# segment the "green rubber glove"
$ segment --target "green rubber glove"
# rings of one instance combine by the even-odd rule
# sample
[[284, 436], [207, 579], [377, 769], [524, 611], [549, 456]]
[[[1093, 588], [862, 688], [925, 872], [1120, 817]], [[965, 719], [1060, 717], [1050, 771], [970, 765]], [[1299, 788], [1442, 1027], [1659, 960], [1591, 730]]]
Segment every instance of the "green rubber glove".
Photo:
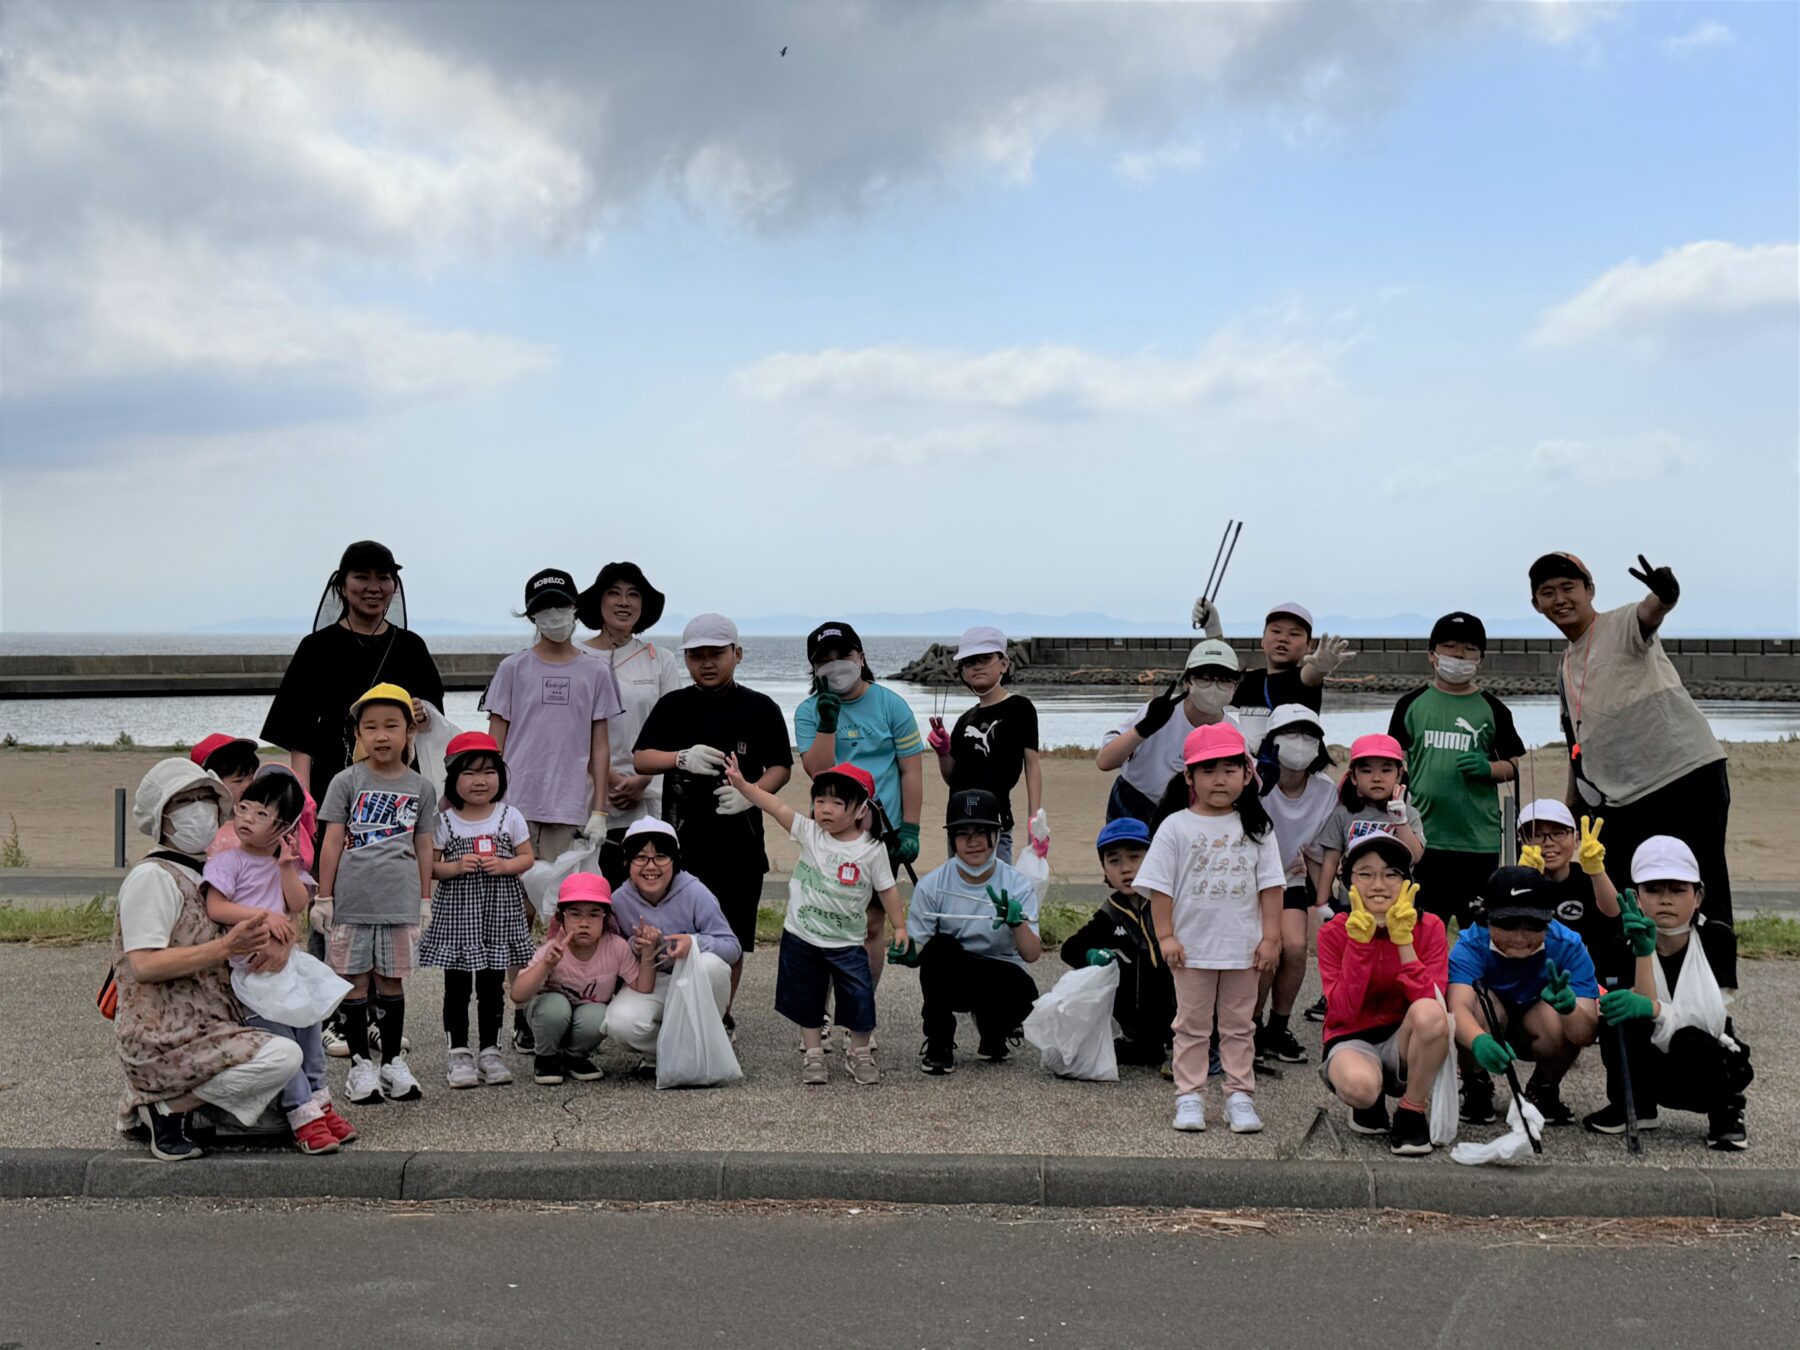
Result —
[[1482, 1069], [1491, 1074], [1503, 1073], [1516, 1057], [1512, 1049], [1489, 1034], [1483, 1033], [1475, 1038], [1471, 1046], [1471, 1053], [1476, 1062]]
[[1492, 781], [1491, 764], [1486, 754], [1478, 750], [1471, 749], [1458, 755], [1456, 762], [1458, 769], [1465, 778], [1485, 782]]
[[1627, 1021], [1652, 1019], [1654, 1015], [1654, 1005], [1651, 999], [1629, 989], [1612, 990], [1600, 997], [1599, 1004], [1601, 1016], [1608, 1025], [1618, 1025]]
[[1628, 888], [1620, 895], [1622, 932], [1634, 958], [1652, 955], [1655, 950], [1656, 927], [1654, 921], [1642, 913], [1637, 902], [1635, 890]]
[[817, 694], [816, 703], [817, 730], [826, 733], [835, 733], [838, 725], [842, 704], [841, 697], [827, 688]]
[[916, 861], [920, 852], [920, 827], [916, 824], [902, 822], [897, 828], [893, 848], [893, 861], [896, 866]]
[[1025, 922], [1025, 916], [1021, 903], [1004, 890], [997, 892], [990, 884], [985, 890], [996, 911], [996, 918], [993, 923], [993, 929], [1019, 926]]
[[889, 964], [915, 968], [920, 965], [921, 953], [914, 940], [907, 936], [904, 940], [896, 938], [887, 949], [887, 960]]
[[1540, 993], [1540, 999], [1559, 1014], [1566, 1016], [1575, 1010], [1577, 999], [1570, 985], [1569, 976], [1559, 968], [1554, 961], [1547, 961], [1546, 966], [1547, 981]]
[[1090, 967], [1104, 967], [1113, 964], [1116, 959], [1116, 953], [1110, 949], [1091, 948], [1087, 950], [1085, 955], [1086, 965]]

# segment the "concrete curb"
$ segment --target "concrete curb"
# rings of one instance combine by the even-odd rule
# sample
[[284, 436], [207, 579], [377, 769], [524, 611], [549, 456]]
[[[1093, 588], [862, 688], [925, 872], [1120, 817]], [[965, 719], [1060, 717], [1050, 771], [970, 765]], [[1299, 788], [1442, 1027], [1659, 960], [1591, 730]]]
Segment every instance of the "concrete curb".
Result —
[[151, 1198], [622, 1201], [796, 1200], [1071, 1207], [1164, 1207], [1423, 1210], [1460, 1215], [1610, 1217], [1691, 1216], [1743, 1219], [1800, 1212], [1800, 1170], [1526, 1166], [1508, 1169], [1386, 1163], [1198, 1159], [730, 1152], [652, 1153], [346, 1152], [317, 1159], [290, 1153], [227, 1153], [181, 1165], [161, 1163], [136, 1150], [0, 1149], [0, 1197]]

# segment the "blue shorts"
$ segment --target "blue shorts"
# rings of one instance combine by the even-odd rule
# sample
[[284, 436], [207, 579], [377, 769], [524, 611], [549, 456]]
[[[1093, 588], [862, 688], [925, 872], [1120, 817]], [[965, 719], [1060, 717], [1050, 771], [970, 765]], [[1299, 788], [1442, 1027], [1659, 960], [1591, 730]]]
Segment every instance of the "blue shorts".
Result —
[[859, 1035], [874, 1031], [876, 1024], [874, 985], [866, 951], [861, 945], [842, 947], [818, 947], [784, 930], [779, 949], [775, 1011], [802, 1027], [820, 1027], [825, 1021], [827, 994], [835, 989], [834, 1022]]

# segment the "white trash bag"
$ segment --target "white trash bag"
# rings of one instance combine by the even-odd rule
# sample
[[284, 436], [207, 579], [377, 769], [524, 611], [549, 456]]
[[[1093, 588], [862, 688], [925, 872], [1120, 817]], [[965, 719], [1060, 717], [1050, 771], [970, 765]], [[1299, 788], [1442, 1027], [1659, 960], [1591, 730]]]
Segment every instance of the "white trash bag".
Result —
[[299, 1028], [316, 1025], [332, 1014], [353, 987], [324, 963], [302, 950], [293, 950], [282, 970], [267, 972], [232, 970], [231, 983], [239, 1002], [255, 1014], [282, 1025]]
[[1028, 823], [1026, 847], [1016, 856], [1014, 866], [1030, 880], [1040, 906], [1045, 898], [1050, 884], [1050, 871], [1046, 856], [1040, 854], [1032, 841], [1037, 841], [1047, 847], [1050, 835], [1045, 808], [1040, 807]]
[[585, 835], [577, 834], [573, 846], [553, 861], [538, 860], [520, 877], [526, 896], [539, 915], [546, 923], [554, 916], [559, 888], [564, 880], [578, 873], [601, 874], [599, 859], [602, 840], [588, 840]]
[[1121, 980], [1116, 962], [1105, 966], [1080, 968], [1063, 975], [1052, 989], [1037, 999], [1023, 1025], [1024, 1038], [1039, 1050], [1043, 1067], [1057, 1076], [1090, 1081], [1118, 1081], [1118, 1072], [1112, 1030], [1113, 1002]]
[[449, 744], [463, 729], [450, 722], [437, 706], [429, 702], [423, 702], [428, 720], [415, 731], [414, 746], [419, 772], [430, 781], [437, 797], [441, 798], [445, 788], [445, 758]]
[[687, 955], [676, 961], [669, 981], [657, 1043], [656, 1088], [719, 1086], [743, 1078], [742, 1070], [728, 1035], [710, 981], [700, 964], [700, 947], [691, 941]]
[[1459, 1086], [1456, 1059], [1455, 1022], [1445, 1005], [1441, 991], [1436, 999], [1448, 1022], [1448, 1050], [1433, 1083], [1428, 1117], [1430, 1142], [1437, 1147], [1442, 1147], [1455, 1142], [1459, 1125]]
[[1690, 939], [1684, 952], [1675, 990], [1671, 993], [1661, 960], [1653, 963], [1657, 1002], [1663, 1010], [1653, 1024], [1651, 1039], [1656, 1049], [1666, 1052], [1676, 1031], [1686, 1027], [1696, 1027], [1731, 1050], [1738, 1048], [1735, 1040], [1726, 1034], [1727, 1001], [1695, 934]]
[[[1531, 1136], [1542, 1139], [1545, 1122], [1538, 1108], [1528, 1102], [1523, 1103], [1524, 1119], [1521, 1119], [1521, 1102], [1515, 1096], [1506, 1114], [1510, 1131], [1487, 1143], [1468, 1141], [1457, 1144], [1451, 1152], [1452, 1161], [1464, 1165], [1511, 1164], [1531, 1152]], [[1528, 1136], [1526, 1121], [1531, 1122]]]

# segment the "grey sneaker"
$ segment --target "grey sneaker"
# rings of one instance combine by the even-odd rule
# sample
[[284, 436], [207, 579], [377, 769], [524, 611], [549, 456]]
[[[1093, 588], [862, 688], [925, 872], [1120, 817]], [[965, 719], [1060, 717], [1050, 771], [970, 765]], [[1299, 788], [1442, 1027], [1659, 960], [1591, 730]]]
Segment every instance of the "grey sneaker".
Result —
[[880, 1074], [871, 1049], [851, 1047], [846, 1057], [848, 1068], [854, 1082], [859, 1085], [877, 1085], [880, 1081]]
[[481, 1049], [477, 1061], [481, 1082], [486, 1085], [506, 1085], [513, 1082], [514, 1078], [497, 1046], [488, 1046]]
[[1251, 1095], [1241, 1092], [1233, 1092], [1227, 1095], [1226, 1108], [1229, 1125], [1233, 1133], [1255, 1133], [1263, 1130], [1263, 1123], [1254, 1106]]
[[801, 1080], [804, 1085], [826, 1085], [829, 1081], [829, 1073], [823, 1049], [810, 1049], [803, 1051]]
[[451, 1089], [471, 1089], [477, 1087], [481, 1081], [474, 1055], [467, 1047], [448, 1049], [446, 1065], [446, 1080]]

